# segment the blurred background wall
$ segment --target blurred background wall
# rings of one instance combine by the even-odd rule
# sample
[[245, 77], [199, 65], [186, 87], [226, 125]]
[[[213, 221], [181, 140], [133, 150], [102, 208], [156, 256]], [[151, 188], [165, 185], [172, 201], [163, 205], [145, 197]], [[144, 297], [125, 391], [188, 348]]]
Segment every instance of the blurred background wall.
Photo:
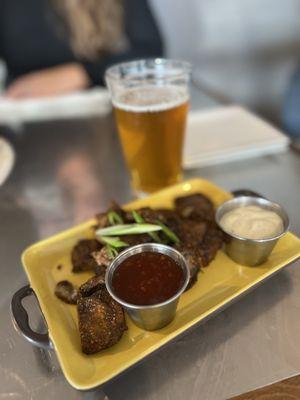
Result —
[[[149, 0], [155, 13], [166, 42], [167, 57], [189, 60], [194, 66], [194, 80], [230, 102], [241, 103], [276, 123], [280, 123], [280, 112], [281, 104], [291, 76], [300, 57], [300, 0], [163, 0]], [[1, 82], [4, 72], [0, 61], [0, 92]]]
[[166, 40], [167, 50], [167, 55], [171, 57], [190, 60], [195, 68], [194, 79], [208, 87], [214, 92], [228, 98], [230, 102], [242, 103], [277, 123], [280, 119], [280, 107], [291, 76], [300, 56], [300, 0], [294, 0], [162, 0], [150, 0], [158, 19]]

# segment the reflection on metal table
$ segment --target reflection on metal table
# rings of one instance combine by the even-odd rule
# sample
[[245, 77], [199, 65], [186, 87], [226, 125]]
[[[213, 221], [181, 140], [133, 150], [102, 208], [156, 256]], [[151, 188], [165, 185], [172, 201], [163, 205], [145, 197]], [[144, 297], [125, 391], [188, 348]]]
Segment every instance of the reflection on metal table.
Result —
[[[55, 121], [25, 125], [21, 131], [8, 133], [9, 138], [15, 145], [17, 156], [16, 165], [11, 176], [0, 190], [1, 249], [0, 346], [0, 367], [1, 399], [102, 399], [105, 393], [111, 400], [168, 399], [223, 399], [293, 375], [300, 371], [300, 354], [297, 350], [300, 333], [299, 310], [300, 276], [300, 262], [296, 263], [253, 292], [245, 298], [206, 323], [100, 389], [89, 392], [77, 392], [68, 385], [62, 374], [54, 352], [33, 347], [14, 330], [11, 320], [9, 306], [12, 294], [27, 282], [20, 261], [20, 254], [25, 247], [33, 242], [87, 219], [97, 211], [106, 207], [111, 199], [117, 199], [121, 204], [131, 199], [128, 176], [120, 150], [117, 134], [110, 115], [101, 118]], [[291, 152], [261, 158], [189, 171], [185, 177], [202, 176], [229, 190], [247, 187], [283, 204], [289, 213], [293, 231], [300, 235], [300, 215], [298, 209], [300, 202], [300, 157]], [[36, 303], [31, 299], [24, 304], [30, 311], [31, 324], [34, 329], [44, 328]], [[213, 106], [214, 102], [196, 93], [196, 107]]]

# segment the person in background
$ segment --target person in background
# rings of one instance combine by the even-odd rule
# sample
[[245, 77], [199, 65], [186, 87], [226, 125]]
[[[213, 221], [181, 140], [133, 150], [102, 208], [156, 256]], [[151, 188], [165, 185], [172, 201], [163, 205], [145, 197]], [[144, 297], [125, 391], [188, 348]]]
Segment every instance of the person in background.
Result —
[[282, 123], [285, 130], [288, 134], [293, 142], [293, 146], [298, 150], [300, 150], [300, 69], [297, 69], [292, 78], [284, 100], [282, 114]]
[[104, 85], [104, 73], [107, 67], [113, 64], [134, 59], [160, 57], [164, 51], [159, 31], [146, 0], [4, 0], [0, 0], [0, 59], [4, 59], [8, 72], [5, 95], [10, 98], [17, 99], [54, 96], [88, 88], [94, 85]]

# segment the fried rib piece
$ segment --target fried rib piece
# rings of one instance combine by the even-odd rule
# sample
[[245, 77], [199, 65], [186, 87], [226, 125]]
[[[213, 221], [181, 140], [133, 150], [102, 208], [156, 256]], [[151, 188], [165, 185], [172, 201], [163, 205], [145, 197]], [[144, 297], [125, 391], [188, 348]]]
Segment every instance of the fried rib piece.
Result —
[[153, 241], [151, 237], [147, 234], [138, 234], [134, 235], [122, 235], [122, 240], [130, 246], [133, 246], [139, 244], [152, 242]]
[[214, 217], [215, 213], [213, 203], [204, 195], [198, 193], [191, 195], [175, 198], [175, 209], [182, 218], [178, 226], [177, 234], [181, 241], [178, 250], [183, 254], [187, 261], [190, 271], [191, 278], [188, 287], [189, 289], [197, 280], [197, 275], [200, 269], [207, 266], [214, 258], [217, 252], [222, 245], [224, 240], [222, 232], [216, 225], [214, 221]]
[[201, 265], [201, 257], [197, 247], [194, 247], [180, 244], [176, 246], [176, 249], [181, 252], [185, 259], [190, 272], [190, 278], [189, 283], [186, 289], [187, 290], [193, 286], [196, 282], [197, 280], [198, 272], [200, 271]]
[[199, 219], [207, 221], [214, 221], [214, 208], [213, 204], [209, 198], [201, 194], [197, 193], [198, 194], [187, 195], [189, 196], [177, 197], [175, 200], [175, 208], [178, 213], [184, 218], [195, 219]]
[[79, 297], [77, 306], [79, 321], [79, 328], [82, 350], [86, 354], [92, 354], [110, 347], [117, 343], [121, 338], [124, 332], [127, 328], [123, 309], [109, 294], [105, 286], [103, 275], [92, 278], [79, 288]]
[[55, 289], [55, 294], [58, 298], [66, 303], [71, 304], [75, 304], [77, 303], [78, 293], [78, 289], [70, 282], [66, 280], [64, 280], [57, 283]]
[[71, 259], [73, 267], [72, 272], [80, 272], [89, 270], [94, 271], [97, 264], [93, 256], [92, 257], [92, 252], [100, 250], [103, 246], [98, 240], [94, 239], [86, 239], [78, 242], [76, 246], [73, 249], [71, 255]]
[[107, 212], [102, 212], [104, 213], [100, 213], [96, 214], [96, 224], [94, 228], [96, 229], [105, 228], [103, 227], [108, 227], [109, 225], [108, 217]]
[[179, 225], [176, 233], [180, 240], [182, 244], [187, 245], [190, 247], [195, 247], [201, 243], [205, 237], [208, 227], [207, 223], [205, 221], [193, 220], [182, 219]]
[[201, 267], [206, 267], [215, 257], [218, 251], [222, 246], [224, 242], [224, 237], [223, 232], [219, 229], [215, 223], [211, 223], [208, 229], [203, 241], [198, 248], [201, 260]]
[[105, 284], [105, 273], [102, 274], [91, 278], [79, 287], [79, 298], [91, 296], [91, 295], [102, 288]]
[[182, 243], [176, 247], [183, 255], [186, 259], [188, 266], [190, 270], [190, 283], [189, 281], [188, 290], [197, 280], [197, 275], [201, 268], [208, 266], [210, 262], [214, 259], [218, 251], [222, 247], [224, 240], [223, 233], [214, 223], [210, 223], [207, 228], [207, 230], [201, 242], [197, 243], [191, 241], [191, 243]]

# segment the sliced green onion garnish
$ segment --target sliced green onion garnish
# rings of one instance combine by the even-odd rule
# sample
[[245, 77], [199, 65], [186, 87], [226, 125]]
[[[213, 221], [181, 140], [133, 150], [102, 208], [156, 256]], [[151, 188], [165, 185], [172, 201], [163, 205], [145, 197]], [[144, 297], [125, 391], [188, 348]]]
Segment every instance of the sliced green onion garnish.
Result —
[[144, 223], [145, 221], [144, 219], [137, 211], [133, 210], [132, 213], [132, 215], [136, 223]]
[[112, 247], [111, 245], [107, 244], [106, 246], [107, 252], [109, 256], [111, 259], [115, 258], [118, 254], [118, 250], [117, 252], [116, 248]]
[[124, 222], [122, 217], [115, 211], [112, 210], [108, 212], [108, 220], [110, 224], [110, 225], [123, 224]]
[[136, 223], [138, 224], [128, 224], [116, 225], [111, 227], [103, 228], [99, 229], [95, 232], [97, 236], [110, 236], [129, 235], [146, 233], [163, 230], [162, 229], [162, 227], [154, 224], [142, 224]]
[[[132, 213], [133, 217], [137, 224], [138, 223], [145, 223], [145, 221], [144, 219], [137, 211], [133, 210]], [[157, 233], [153, 232], [149, 232], [149, 234], [154, 241], [160, 243], [162, 242], [160, 238]]]
[[115, 237], [99, 236], [98, 237], [103, 243], [107, 244], [112, 247], [117, 248], [129, 246], [127, 245], [129, 244], [121, 240], [120, 239], [119, 237]]
[[164, 224], [161, 222], [157, 220], [157, 224], [159, 224], [162, 229], [163, 233], [173, 242], [175, 243], [179, 243], [180, 241], [177, 235], [172, 231]]

